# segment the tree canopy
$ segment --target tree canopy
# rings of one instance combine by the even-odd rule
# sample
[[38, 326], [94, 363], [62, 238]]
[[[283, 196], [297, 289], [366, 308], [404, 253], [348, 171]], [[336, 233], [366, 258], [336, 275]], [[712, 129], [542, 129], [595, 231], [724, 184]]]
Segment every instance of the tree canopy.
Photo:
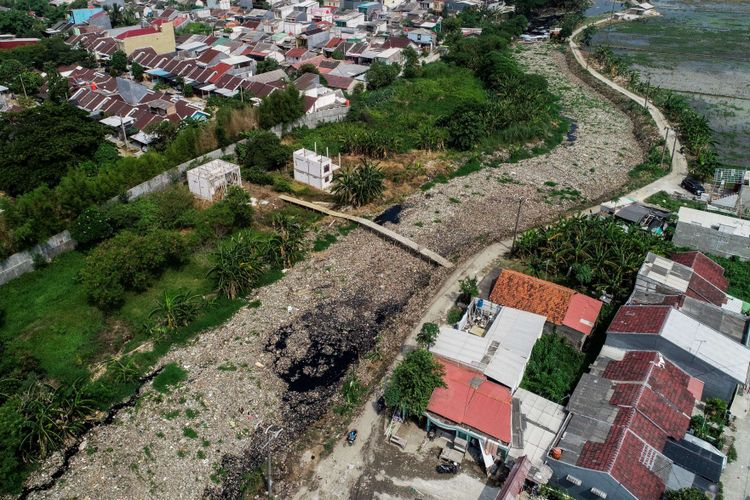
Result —
[[16, 113], [6, 113], [0, 117], [0, 189], [12, 195], [18, 195], [29, 191], [42, 184], [54, 186], [71, 167], [91, 158], [104, 138], [104, 131], [100, 125], [88, 119], [85, 112], [67, 104], [54, 104], [49, 103]]
[[303, 96], [299, 92], [294, 85], [288, 85], [285, 89], [276, 91], [262, 101], [258, 111], [260, 124], [262, 128], [270, 128], [279, 124], [288, 125], [292, 123], [304, 114]]
[[443, 367], [435, 360], [430, 352], [424, 349], [418, 349], [406, 355], [404, 359], [395, 369], [387, 383], [384, 395], [388, 406], [397, 409], [407, 416], [420, 417], [426, 409], [433, 391], [438, 387], [446, 387], [443, 378]]
[[271, 58], [267, 58], [258, 62], [256, 68], [258, 74], [272, 71], [280, 68], [279, 63], [275, 59]]
[[271, 132], [260, 130], [256, 130], [245, 133], [246, 143], [239, 143], [236, 148], [236, 152], [239, 162], [243, 167], [260, 169], [265, 171], [270, 170], [276, 170], [282, 167], [288, 161], [291, 154], [291, 149], [282, 144], [279, 138]]
[[400, 72], [400, 66], [397, 64], [392, 64], [388, 65], [377, 60], [374, 60], [367, 73], [368, 88], [372, 90], [388, 86], [397, 78]]

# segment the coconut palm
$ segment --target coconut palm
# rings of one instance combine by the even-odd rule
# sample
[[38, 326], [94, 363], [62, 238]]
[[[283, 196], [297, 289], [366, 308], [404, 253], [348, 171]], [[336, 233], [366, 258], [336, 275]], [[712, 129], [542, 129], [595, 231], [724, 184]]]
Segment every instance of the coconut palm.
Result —
[[175, 292], [165, 291], [162, 297], [156, 300], [155, 307], [149, 314], [149, 318], [156, 318], [156, 325], [171, 330], [189, 324], [196, 316], [200, 308], [200, 297], [188, 291], [184, 290]]
[[265, 268], [265, 261], [258, 253], [258, 251], [246, 233], [238, 233], [227, 242], [219, 246], [218, 250], [213, 254], [214, 265], [207, 274], [215, 279], [218, 291], [231, 299], [235, 298], [248, 292], [256, 282]]
[[382, 196], [384, 189], [384, 175], [377, 165], [367, 160], [362, 160], [361, 164], [354, 168], [345, 169], [336, 174], [334, 178], [332, 189], [335, 198], [340, 205], [362, 206]]

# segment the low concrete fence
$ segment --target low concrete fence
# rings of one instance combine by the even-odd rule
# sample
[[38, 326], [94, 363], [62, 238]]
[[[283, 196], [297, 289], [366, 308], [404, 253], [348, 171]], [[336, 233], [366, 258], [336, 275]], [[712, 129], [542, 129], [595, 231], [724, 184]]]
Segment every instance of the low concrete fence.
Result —
[[[72, 238], [68, 229], [51, 237], [45, 242], [41, 243], [30, 249], [12, 255], [0, 263], [0, 286], [34, 269], [33, 259], [36, 254], [49, 261], [58, 255], [76, 249], [76, 242]], [[148, 194], [163, 190], [173, 184], [182, 180], [187, 170], [211, 160], [219, 159], [224, 156], [234, 154], [236, 145], [245, 141], [241, 140], [222, 149], [217, 149], [205, 154], [200, 157], [181, 164], [140, 184], [133, 187], [126, 191], [128, 200], [134, 200]], [[342, 120], [348, 112], [349, 107], [338, 107], [318, 111], [304, 116], [292, 124], [291, 129], [304, 126], [314, 128], [320, 124]], [[281, 125], [270, 130], [280, 137], [282, 133]], [[116, 197], [109, 200], [110, 204], [119, 202], [120, 198]]]
[[63, 253], [74, 250], [76, 246], [76, 242], [71, 238], [70, 234], [67, 230], [53, 236], [43, 243], [41, 243], [28, 250], [14, 254], [1, 263], [0, 261], [0, 285], [10, 281], [18, 277], [27, 272], [34, 270], [34, 258], [41, 258], [48, 261]]

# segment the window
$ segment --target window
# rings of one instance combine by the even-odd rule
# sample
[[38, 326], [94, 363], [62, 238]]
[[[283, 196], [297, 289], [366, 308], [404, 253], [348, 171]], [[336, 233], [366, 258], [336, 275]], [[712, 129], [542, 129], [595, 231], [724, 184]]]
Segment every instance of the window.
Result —
[[605, 499], [607, 498], [607, 493], [597, 488], [591, 488], [591, 493], [600, 498]]
[[577, 486], [581, 486], [582, 482], [582, 480], [569, 474], [570, 475], [567, 475], [565, 479], [569, 482]]
[[323, 169], [323, 171], [324, 173], [328, 173], [330, 170], [330, 165], [325, 165]]
[[657, 453], [655, 449], [648, 445], [644, 445], [639, 460], [639, 462], [652, 471], [654, 465]]

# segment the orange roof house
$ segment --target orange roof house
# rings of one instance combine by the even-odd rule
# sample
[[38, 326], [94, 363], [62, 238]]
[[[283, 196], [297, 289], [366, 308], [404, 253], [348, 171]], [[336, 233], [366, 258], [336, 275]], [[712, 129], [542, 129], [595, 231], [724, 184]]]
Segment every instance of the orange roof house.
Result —
[[569, 288], [505, 268], [499, 276], [489, 297], [491, 302], [545, 316], [549, 323], [580, 347], [591, 333], [603, 305], [600, 301], [579, 293]]

